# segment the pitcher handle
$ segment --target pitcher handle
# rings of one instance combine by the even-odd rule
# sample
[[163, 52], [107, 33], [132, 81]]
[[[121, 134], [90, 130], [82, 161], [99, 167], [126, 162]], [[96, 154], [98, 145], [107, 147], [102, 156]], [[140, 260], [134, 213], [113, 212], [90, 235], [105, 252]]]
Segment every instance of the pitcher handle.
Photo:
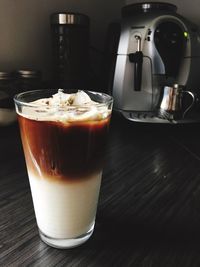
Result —
[[190, 107], [187, 107], [183, 114], [182, 118], [184, 119], [186, 113], [192, 108], [195, 103], [195, 95], [190, 91], [182, 91], [182, 93], [186, 93], [190, 95], [192, 98], [192, 103], [188, 106]]

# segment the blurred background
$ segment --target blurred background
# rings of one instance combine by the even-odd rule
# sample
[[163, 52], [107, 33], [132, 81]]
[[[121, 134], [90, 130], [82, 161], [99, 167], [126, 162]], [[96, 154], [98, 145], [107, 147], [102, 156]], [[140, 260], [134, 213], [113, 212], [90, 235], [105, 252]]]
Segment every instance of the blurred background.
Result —
[[[141, 2], [145, 1], [119, 0], [75, 0], [28, 0], [0, 0], [0, 34], [1, 38], [0, 45], [0, 71], [11, 71], [19, 69], [33, 69], [42, 70], [43, 78], [46, 80], [50, 79], [51, 73], [51, 64], [52, 62], [50, 24], [50, 14], [61, 11], [82, 13], [88, 15], [90, 19], [90, 44], [93, 49], [91, 53], [94, 69], [96, 65], [98, 73], [99, 63], [102, 60], [105, 42], [107, 28], [109, 23], [120, 18], [121, 7], [127, 4]], [[200, 25], [199, 6], [199, 0], [188, 1], [188, 0], [171, 0], [166, 2], [175, 3], [178, 7], [178, 12], [198, 25]]]

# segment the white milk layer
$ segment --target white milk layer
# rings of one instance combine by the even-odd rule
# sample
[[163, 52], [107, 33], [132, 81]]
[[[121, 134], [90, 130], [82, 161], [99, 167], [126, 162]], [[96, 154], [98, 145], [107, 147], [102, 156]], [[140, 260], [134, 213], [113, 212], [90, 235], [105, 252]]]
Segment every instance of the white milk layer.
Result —
[[91, 228], [94, 223], [95, 219], [102, 173], [97, 174], [92, 177], [74, 182], [61, 182], [61, 183], [35, 177], [29, 171], [29, 177], [33, 201], [37, 223], [40, 230], [46, 235], [53, 238], [75, 238], [87, 232]]

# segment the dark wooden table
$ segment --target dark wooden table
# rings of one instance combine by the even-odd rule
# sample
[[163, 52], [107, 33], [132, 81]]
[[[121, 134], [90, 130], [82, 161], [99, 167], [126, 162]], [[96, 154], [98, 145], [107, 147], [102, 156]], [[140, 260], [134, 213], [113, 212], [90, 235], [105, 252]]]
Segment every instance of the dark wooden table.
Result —
[[39, 238], [34, 214], [28, 180], [17, 125], [0, 129], [0, 266], [81, 266], [131, 266], [154, 267], [200, 266], [200, 128], [198, 124], [184, 125], [167, 125], [132, 123], [119, 118], [115, 113], [112, 121], [109, 139], [109, 144], [97, 215], [95, 231], [91, 239], [81, 246], [73, 249], [65, 250], [54, 249], [43, 243]]

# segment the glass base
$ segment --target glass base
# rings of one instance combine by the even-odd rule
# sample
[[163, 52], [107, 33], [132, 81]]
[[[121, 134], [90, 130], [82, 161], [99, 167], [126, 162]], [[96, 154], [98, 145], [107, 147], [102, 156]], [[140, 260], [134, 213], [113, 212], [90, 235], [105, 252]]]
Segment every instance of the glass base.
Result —
[[92, 234], [94, 230], [94, 225], [93, 225], [88, 232], [80, 236], [73, 238], [68, 239], [66, 238], [54, 238], [50, 237], [45, 234], [39, 229], [39, 233], [41, 240], [47, 244], [48, 245], [55, 248], [62, 249], [73, 248], [78, 246], [84, 243], [89, 239]]

